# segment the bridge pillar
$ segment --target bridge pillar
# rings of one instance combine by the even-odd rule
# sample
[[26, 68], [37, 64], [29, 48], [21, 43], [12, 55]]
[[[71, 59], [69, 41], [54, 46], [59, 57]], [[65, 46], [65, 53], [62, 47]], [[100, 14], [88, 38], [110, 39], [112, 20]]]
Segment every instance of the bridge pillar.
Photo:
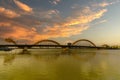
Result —
[[68, 48], [71, 48], [72, 44], [73, 43], [67, 43]]
[[21, 53], [19, 54], [30, 54], [30, 52], [29, 52], [27, 47], [24, 47]]
[[71, 43], [67, 43], [68, 46], [71, 46], [73, 44]]

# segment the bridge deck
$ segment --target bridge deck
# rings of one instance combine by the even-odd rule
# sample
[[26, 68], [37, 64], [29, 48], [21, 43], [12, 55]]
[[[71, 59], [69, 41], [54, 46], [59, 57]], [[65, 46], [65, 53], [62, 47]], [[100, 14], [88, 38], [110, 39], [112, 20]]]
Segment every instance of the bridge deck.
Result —
[[0, 45], [0, 47], [7, 47], [18, 48], [22, 48], [22, 49], [26, 48], [30, 49], [39, 48], [93, 48], [100, 49], [104, 49], [104, 47], [99, 47], [89, 46], [85, 46], [71, 45], [72, 46], [68, 45]]

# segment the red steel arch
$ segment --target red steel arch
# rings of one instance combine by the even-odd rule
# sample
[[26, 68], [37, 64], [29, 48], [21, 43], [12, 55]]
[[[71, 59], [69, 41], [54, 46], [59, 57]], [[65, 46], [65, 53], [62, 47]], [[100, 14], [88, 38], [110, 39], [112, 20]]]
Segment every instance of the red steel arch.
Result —
[[5, 38], [5, 41], [9, 43], [12, 43], [16, 45], [17, 44], [16, 41], [12, 40], [14, 39], [9, 38]]
[[74, 45], [78, 42], [84, 41], [88, 42], [94, 46], [95, 48], [96, 46], [92, 41], [85, 39], [81, 39], [79, 40], [78, 40], [72, 43], [72, 45]]
[[42, 40], [35, 43], [35, 45], [36, 45], [42, 42], [51, 42], [57, 44], [55, 45], [59, 45], [61, 44], [53, 40]]

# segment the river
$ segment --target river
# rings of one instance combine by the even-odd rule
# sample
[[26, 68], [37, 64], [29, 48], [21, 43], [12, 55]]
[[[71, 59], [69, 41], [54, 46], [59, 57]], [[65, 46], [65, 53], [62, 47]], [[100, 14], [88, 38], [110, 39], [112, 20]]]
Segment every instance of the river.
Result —
[[0, 80], [120, 80], [120, 50], [97, 50], [79, 49], [66, 50], [56, 49], [42, 49], [40, 50], [29, 50], [29, 54], [20, 55], [16, 53], [20, 50], [18, 50], [6, 52], [0, 51]]

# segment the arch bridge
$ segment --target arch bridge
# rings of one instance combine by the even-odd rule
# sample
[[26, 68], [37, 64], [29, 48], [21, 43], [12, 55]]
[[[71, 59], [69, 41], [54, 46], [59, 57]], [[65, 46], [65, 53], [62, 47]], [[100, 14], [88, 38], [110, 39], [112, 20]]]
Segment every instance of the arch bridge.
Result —
[[[80, 42], [84, 41], [90, 43], [93, 47], [97, 47], [92, 41], [85, 39], [80, 39], [72, 43], [72, 45], [75, 45]], [[79, 44], [79, 46], [80, 46], [80, 45]]]
[[[68, 45], [61, 45], [59, 42], [52, 40], [47, 39], [38, 41], [35, 43], [30, 45], [28, 44], [29, 45], [24, 44], [20, 45], [22, 44], [18, 44], [14, 42], [12, 41], [14, 40], [8, 39], [7, 38], [7, 42], [11, 42], [15, 44], [13, 45], [0, 45], [0, 46], [13, 47], [23, 48], [23, 49], [27, 47], [28, 48], [37, 48], [35, 47], [40, 48], [82, 48], [80, 47], [89, 48], [97, 48], [97, 47], [92, 41], [85, 39], [80, 39], [74, 42], [69, 44], [68, 42]], [[79, 45], [77, 44], [83, 41], [88, 42], [88, 43], [92, 45], [93, 46], [88, 45], [90, 46], [85, 46]], [[48, 43], [49, 43], [49, 44], [48, 45]]]
[[[36, 45], [37, 45], [44, 42], [49, 42], [53, 44], [51, 45], [59, 45], [61, 44], [56, 41], [52, 40], [45, 39], [47, 40], [41, 40], [33, 44]], [[47, 44], [42, 44], [45, 45]]]

